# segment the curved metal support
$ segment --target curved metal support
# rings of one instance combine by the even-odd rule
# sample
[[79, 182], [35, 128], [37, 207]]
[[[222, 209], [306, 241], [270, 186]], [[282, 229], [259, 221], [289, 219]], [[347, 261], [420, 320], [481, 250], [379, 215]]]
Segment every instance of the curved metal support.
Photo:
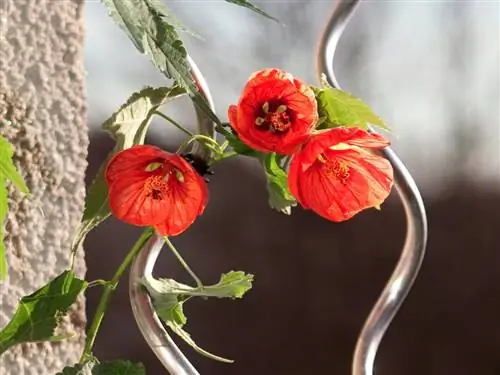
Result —
[[164, 244], [163, 239], [155, 234], [145, 245], [131, 266], [129, 284], [129, 290], [131, 303], [134, 316], [140, 330], [148, 344], [171, 375], [200, 375], [197, 371], [187, 359], [176, 345], [163, 326], [155, 311], [149, 296], [142, 286], [141, 281], [143, 277], [151, 275], [158, 256]]
[[[425, 252], [427, 237], [427, 222], [425, 210], [420, 193], [411, 175], [405, 166], [392, 149], [386, 148], [380, 153], [390, 161], [394, 168], [395, 186], [404, 207], [407, 223], [406, 237], [400, 259], [390, 279], [372, 310], [365, 323], [357, 342], [352, 367], [352, 375], [372, 375], [376, 354], [380, 343], [386, 331], [407, 295], [419, 271]], [[333, 13], [322, 37], [319, 53], [319, 73], [324, 73], [332, 86], [340, 88], [334, 73], [333, 62], [334, 54], [341, 36], [347, 24], [357, 7], [359, 0], [345, 0], [337, 2]]]
[[[134, 316], [140, 330], [148, 344], [161, 362], [171, 375], [199, 375], [198, 371], [193, 366], [176, 345], [157, 316], [149, 296], [141, 284], [141, 280], [147, 276], [151, 276], [158, 256], [164, 244], [163, 238], [155, 234], [145, 245], [131, 265], [129, 280], [129, 295]], [[215, 111], [213, 100], [205, 80], [193, 60], [188, 56], [192, 76], [197, 84], [200, 92], [208, 102], [211, 109]], [[205, 116], [204, 112], [195, 106], [198, 122], [198, 133], [215, 137], [215, 124]], [[208, 160], [210, 154], [203, 146], [195, 144], [192, 150], [193, 154], [204, 160]]]

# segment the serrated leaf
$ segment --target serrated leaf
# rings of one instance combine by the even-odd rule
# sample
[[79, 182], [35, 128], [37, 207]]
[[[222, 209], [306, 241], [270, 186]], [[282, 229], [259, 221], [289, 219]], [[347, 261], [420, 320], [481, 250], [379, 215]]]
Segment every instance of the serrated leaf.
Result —
[[0, 332], [0, 354], [4, 352], [12, 346], [25, 342], [29, 342], [44, 341], [48, 340], [55, 341], [61, 338], [54, 336], [54, 331], [60, 318], [76, 300], [78, 296], [87, 286], [87, 282], [76, 277], [72, 271], [65, 271], [40, 289], [28, 296], [23, 297], [20, 301], [16, 311], [10, 322]]
[[131, 1], [113, 0], [103, 0], [117, 24], [124, 28], [138, 49], [148, 55], [153, 63], [167, 78], [172, 79], [187, 91], [194, 103], [207, 114], [210, 119], [219, 125], [222, 124], [198, 90], [195, 82], [190, 72], [190, 68], [187, 59], [187, 52], [174, 26], [168, 22], [168, 17], [163, 6], [159, 6], [159, 2], [152, 0], [135, 0]]
[[129, 361], [117, 360], [118, 361], [106, 362], [100, 363], [95, 365], [92, 369], [92, 375], [145, 375], [146, 373], [143, 363], [133, 363]]
[[66, 366], [62, 371], [57, 373], [56, 375], [91, 375], [92, 373], [92, 368], [94, 365], [94, 363], [87, 363], [83, 364], [77, 364], [73, 366]]
[[297, 202], [291, 193], [288, 186], [288, 179], [286, 171], [282, 169], [278, 161], [279, 157], [276, 153], [266, 154], [264, 158], [261, 158], [261, 162], [265, 171], [266, 180], [267, 184], [266, 185], [269, 196], [269, 205], [274, 209], [288, 215], [291, 215], [291, 208], [296, 206]]
[[98, 363], [94, 363], [78, 364], [71, 367], [65, 367], [62, 372], [55, 375], [147, 375], [143, 364], [139, 363], [133, 363], [129, 361], [121, 360]]
[[166, 22], [174, 27], [177, 31], [186, 33], [198, 39], [203, 39], [199, 34], [192, 30], [182, 23], [179, 18], [175, 16], [171, 9], [166, 6], [165, 0], [148, 0], [152, 5], [153, 9], [157, 9], [160, 17], [164, 18]]
[[251, 274], [246, 274], [241, 271], [231, 271], [226, 274], [222, 274], [219, 282], [213, 285], [205, 286], [201, 289], [180, 283], [172, 279], [157, 279], [150, 277], [143, 279], [143, 284], [147, 289], [152, 298], [159, 303], [163, 303], [163, 299], [166, 299], [168, 304], [172, 295], [182, 296], [197, 297], [235, 298], [242, 298], [245, 293], [251, 289], [254, 276]]
[[220, 281], [216, 284], [212, 286], [205, 287], [204, 289], [208, 289], [209, 292], [213, 295], [220, 298], [224, 297], [229, 298], [242, 298], [246, 292], [248, 292], [252, 287], [252, 283], [254, 276], [251, 274], [246, 274], [242, 271], [232, 271], [221, 275]]
[[114, 149], [101, 166], [95, 179], [89, 188], [86, 198], [85, 208], [81, 224], [72, 247], [72, 252], [76, 251], [80, 243], [90, 231], [109, 217], [111, 213], [108, 202], [108, 192], [104, 177], [105, 168], [110, 158], [116, 153], [137, 144], [143, 144], [149, 126], [154, 112], [161, 106], [168, 102], [185, 94], [185, 90], [178, 86], [171, 87], [161, 87], [157, 88], [147, 87], [134, 94], [107, 120], [103, 123], [103, 128], [108, 131], [116, 142]]
[[221, 357], [211, 353], [197, 345], [188, 332], [187, 332], [182, 328], [187, 322], [187, 318], [184, 313], [183, 308], [183, 304], [189, 297], [184, 295], [176, 294], [161, 294], [155, 293], [156, 298], [152, 296], [154, 307], [160, 319], [177, 335], [182, 339], [196, 351], [201, 354], [209, 358], [222, 362], [231, 363], [231, 360]]
[[329, 85], [323, 76], [322, 83], [322, 88], [311, 87], [315, 94], [318, 105], [318, 110], [319, 116], [322, 121], [318, 123], [317, 129], [320, 130], [341, 126], [352, 127], [358, 127], [367, 130], [370, 124], [386, 130], [390, 130], [389, 126], [378, 116], [373, 112], [369, 106], [360, 99], [346, 92], [334, 88]]
[[13, 154], [13, 150], [9, 142], [4, 137], [0, 135], [0, 280], [2, 281], [6, 279], [8, 267], [6, 257], [6, 251], [4, 241], [4, 228], [5, 220], [8, 210], [8, 192], [6, 186], [6, 182], [9, 181], [22, 193], [29, 193], [29, 190], [25, 183], [23, 178], [16, 168], [12, 160]]
[[183, 304], [189, 299], [193, 297], [200, 297], [205, 298], [209, 297], [224, 298], [242, 298], [245, 293], [252, 288], [253, 275], [245, 273], [241, 271], [231, 271], [226, 274], [222, 274], [218, 283], [210, 286], [205, 286], [202, 288], [197, 288], [184, 284], [178, 282], [172, 279], [156, 279], [152, 277], [147, 277], [142, 280], [142, 283], [146, 288], [152, 299], [156, 311], [161, 320], [176, 334], [195, 350], [199, 353], [212, 359], [230, 363], [232, 361], [208, 352], [197, 345], [190, 335], [182, 327], [188, 322], [183, 310]]
[[238, 5], [244, 7], [253, 11], [269, 19], [279, 22], [278, 19], [270, 15], [246, 0], [225, 0], [226, 2]]
[[161, 87], [157, 88], [147, 87], [132, 95], [125, 104], [120, 107], [103, 125], [104, 129], [110, 132], [111, 136], [116, 140], [116, 148], [120, 150], [126, 149], [136, 144], [143, 144], [147, 129], [151, 121], [151, 117], [154, 111], [167, 102], [183, 95], [187, 92], [177, 85], [172, 87]]

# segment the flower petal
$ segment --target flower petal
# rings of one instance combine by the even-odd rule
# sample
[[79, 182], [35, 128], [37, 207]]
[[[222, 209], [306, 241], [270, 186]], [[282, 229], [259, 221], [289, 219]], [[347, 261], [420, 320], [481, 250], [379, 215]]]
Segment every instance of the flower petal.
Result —
[[253, 86], [257, 86], [264, 82], [275, 81], [279, 81], [283, 80], [293, 82], [293, 77], [291, 74], [284, 71], [280, 69], [274, 68], [266, 68], [259, 71], [254, 72], [249, 78], [246, 84], [244, 89], [249, 89], [253, 87]]
[[208, 193], [204, 181], [198, 176], [199, 180], [194, 176], [186, 176], [183, 183], [178, 182], [170, 185], [171, 193], [168, 198], [167, 214], [164, 220], [154, 225], [157, 232], [161, 235], [167, 235], [171, 236], [180, 234], [188, 228], [204, 210], [208, 199]]
[[307, 202], [302, 198], [301, 189], [299, 182], [299, 180], [303, 172], [302, 167], [302, 162], [301, 158], [302, 154], [299, 152], [294, 155], [291, 160], [289, 169], [288, 174], [288, 186], [291, 193], [304, 208], [309, 208]]
[[324, 132], [319, 133], [320, 138], [318, 138], [318, 142], [323, 142], [332, 145], [343, 143], [364, 148], [373, 148], [378, 149], [386, 147], [390, 144], [389, 140], [377, 133], [369, 132], [359, 128], [349, 127], [339, 127], [331, 129]]
[[140, 175], [130, 175], [129, 177], [116, 180], [109, 187], [109, 199], [110, 207], [114, 215], [119, 219], [130, 224], [141, 226], [147, 226], [163, 220], [167, 214], [166, 211], [168, 203], [167, 201], [148, 198], [144, 192], [144, 187], [146, 179]]
[[[333, 129], [313, 136], [292, 159], [289, 172], [289, 189], [303, 207], [311, 209], [324, 218], [334, 221], [345, 221], [364, 209], [380, 205], [389, 195], [393, 182], [393, 169], [388, 160], [349, 142], [333, 143], [339, 140], [354, 140], [354, 144], [360, 139], [370, 145], [381, 145], [386, 143], [380, 136], [372, 137], [368, 132], [344, 131]], [[346, 168], [346, 176], [340, 177], [331, 166], [339, 163]], [[349, 145], [346, 147], [332, 147], [340, 144]]]
[[145, 172], [145, 168], [150, 164], [163, 158], [166, 153], [158, 147], [147, 145], [135, 145], [132, 147], [117, 153], [109, 160], [105, 173], [105, 177], [108, 184], [111, 183], [120, 178], [123, 173], [138, 172], [140, 173]]
[[348, 164], [351, 169], [356, 171], [366, 182], [368, 194], [365, 204], [369, 207], [377, 206], [384, 202], [389, 194], [393, 185], [393, 169], [389, 161], [384, 158], [364, 150], [351, 150], [336, 154], [338, 158]]
[[371, 148], [379, 149], [388, 146], [390, 142], [381, 135], [375, 133], [371, 133], [358, 128], [351, 128], [340, 127], [318, 132], [309, 138], [307, 142], [307, 147], [304, 148], [303, 162], [306, 168], [314, 164], [320, 154], [329, 149], [334, 149], [339, 150], [356, 147]]

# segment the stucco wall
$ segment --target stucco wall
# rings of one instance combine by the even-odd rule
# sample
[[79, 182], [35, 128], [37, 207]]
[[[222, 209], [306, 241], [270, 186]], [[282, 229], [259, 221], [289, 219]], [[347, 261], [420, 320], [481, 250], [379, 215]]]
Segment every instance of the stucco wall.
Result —
[[[9, 121], [11, 125], [1, 125], [0, 131], [15, 145], [15, 158], [32, 192], [31, 199], [22, 198], [11, 190], [10, 211], [6, 225], [6, 242], [9, 267], [8, 281], [0, 285], [0, 328], [7, 323], [15, 310], [19, 298], [35, 290], [69, 266], [69, 246], [82, 214], [85, 193], [84, 178], [88, 141], [85, 113], [83, 58], [83, 0], [0, 0], [0, 117]], [[0, 375], [54, 374], [65, 365], [76, 361], [82, 349], [85, 319], [83, 299], [63, 322], [62, 331], [76, 332], [71, 340], [52, 344], [46, 343], [22, 345], [14, 348], [0, 358]], [[77, 269], [80, 276], [85, 272], [83, 257], [80, 250]]]

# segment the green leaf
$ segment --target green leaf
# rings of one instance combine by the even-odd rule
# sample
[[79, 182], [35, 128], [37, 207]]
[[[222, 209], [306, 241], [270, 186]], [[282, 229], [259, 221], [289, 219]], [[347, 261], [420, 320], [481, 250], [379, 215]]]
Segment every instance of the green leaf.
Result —
[[257, 157], [260, 155], [264, 155], [258, 151], [255, 150], [248, 146], [239, 139], [236, 135], [229, 133], [224, 136], [233, 150], [240, 155], [243, 155], [253, 157]]
[[8, 210], [8, 193], [7, 189], [5, 185], [5, 180], [0, 177], [0, 278], [2, 281], [6, 279], [8, 268], [6, 256], [6, 250], [4, 242], [4, 223]]
[[154, 306], [157, 313], [161, 320], [177, 335], [189, 345], [197, 352], [204, 356], [221, 362], [230, 363], [234, 361], [216, 355], [211, 353], [197, 345], [188, 332], [187, 332], [182, 328], [187, 322], [187, 318], [184, 313], [183, 308], [183, 304], [189, 297], [176, 294], [167, 294], [161, 295], [155, 294], [156, 298], [152, 297]]
[[317, 130], [332, 128], [341, 126], [352, 127], [358, 127], [367, 130], [369, 124], [377, 126], [385, 130], [390, 130], [389, 126], [379, 117], [374, 113], [368, 105], [358, 98], [346, 92], [331, 87], [324, 76], [322, 78], [322, 88], [311, 87], [315, 94], [318, 105], [318, 111], [320, 119], [317, 126]]
[[297, 202], [291, 193], [288, 186], [288, 177], [286, 172], [279, 164], [280, 157], [276, 153], [271, 153], [260, 159], [265, 171], [267, 184], [267, 188], [269, 195], [269, 205], [274, 209], [288, 215], [291, 215], [291, 208], [296, 206]]
[[245, 293], [251, 289], [254, 276], [251, 274], [246, 274], [241, 271], [231, 271], [226, 274], [222, 274], [219, 282], [213, 285], [205, 286], [202, 289], [189, 286], [178, 282], [172, 279], [155, 279], [152, 277], [144, 278], [143, 283], [154, 300], [160, 302], [165, 297], [169, 303], [172, 295], [192, 297], [205, 297], [228, 298], [242, 298]]
[[192, 297], [200, 297], [205, 298], [209, 297], [224, 298], [242, 298], [245, 293], [252, 288], [253, 275], [245, 273], [241, 271], [232, 271], [222, 275], [218, 283], [210, 286], [205, 286], [202, 288], [197, 288], [184, 284], [178, 282], [172, 279], [156, 279], [152, 277], [143, 278], [142, 282], [150, 295], [159, 317], [171, 330], [181, 338], [197, 352], [212, 359], [223, 362], [231, 363], [231, 360], [210, 353], [198, 346], [189, 334], [182, 328], [187, 322], [187, 318], [184, 313], [183, 308], [183, 304]]
[[100, 363], [92, 363], [78, 364], [71, 367], [66, 367], [56, 375], [147, 375], [143, 364], [139, 363], [133, 363], [129, 361], [119, 360]]
[[187, 322], [187, 318], [184, 313], [183, 306], [184, 301], [177, 295], [173, 295], [165, 296], [160, 300], [156, 301], [155, 308], [160, 318], [165, 322], [171, 322], [179, 326], [179, 327], [183, 327]]
[[140, 52], [146, 53], [150, 58], [152, 62], [167, 78], [172, 79], [187, 91], [193, 102], [207, 114], [209, 118], [217, 124], [221, 125], [220, 121], [210, 108], [207, 102], [197, 89], [196, 84], [190, 72], [190, 68], [187, 58], [187, 52], [175, 28], [169, 21], [169, 16], [164, 7], [157, 0], [132, 0], [128, 1], [118, 0], [102, 0], [108, 8], [111, 15], [118, 25], [125, 29], [128, 35]]
[[208, 286], [203, 289], [210, 294], [206, 296], [213, 296], [221, 298], [242, 298], [246, 292], [247, 292], [252, 288], [252, 284], [254, 276], [251, 274], [246, 274], [242, 271], [231, 271], [226, 274], [222, 274], [219, 282], [212, 286]]
[[76, 300], [78, 296], [87, 286], [87, 282], [83, 280], [76, 278], [72, 271], [66, 271], [32, 294], [22, 298], [12, 319], [0, 332], [0, 354], [4, 352], [12, 346], [25, 342], [46, 341], [46, 340], [57, 341], [64, 337], [58, 336], [54, 336], [54, 331], [60, 318]]
[[13, 152], [12, 148], [10, 144], [4, 137], [0, 135], [0, 177], [4, 179], [10, 180], [16, 187], [19, 191], [26, 194], [29, 193], [29, 190], [25, 183], [23, 178], [14, 165], [12, 160]]
[[233, 363], [234, 361], [226, 358], [215, 355], [198, 346], [189, 333], [184, 330], [183, 328], [173, 321], [163, 321], [167, 326], [185, 342], [190, 346], [197, 352], [202, 355], [206, 357], [220, 362], [227, 363]]
[[150, 124], [153, 113], [161, 106], [174, 99], [183, 95], [187, 92], [182, 88], [176, 85], [172, 87], [161, 87], [157, 88], [147, 87], [138, 92], [133, 94], [103, 125], [104, 129], [110, 132], [112, 137], [116, 140], [116, 149], [121, 150], [129, 148], [136, 144], [143, 144], [149, 124]]
[[253, 11], [267, 18], [278, 22], [279, 21], [275, 17], [271, 16], [265, 12], [248, 1], [244, 0], [225, 0], [226, 2], [238, 5], [244, 7]]
[[92, 368], [94, 365], [94, 363], [88, 362], [84, 364], [77, 364], [73, 366], [66, 366], [62, 371], [57, 373], [56, 375], [88, 375], [92, 374]]
[[157, 88], [147, 87], [134, 94], [103, 124], [103, 128], [108, 131], [116, 142], [114, 149], [101, 166], [96, 177], [90, 187], [86, 197], [85, 208], [81, 224], [72, 247], [73, 254], [81, 242], [90, 231], [109, 217], [111, 213], [108, 202], [108, 192], [104, 176], [106, 166], [110, 158], [116, 153], [137, 144], [143, 144], [154, 112], [161, 106], [168, 102], [185, 94], [185, 90], [178, 86], [162, 87]]
[[6, 251], [4, 241], [4, 224], [8, 209], [8, 192], [6, 187], [6, 183], [9, 179], [13, 185], [22, 193], [29, 193], [29, 190], [25, 183], [23, 178], [16, 168], [12, 160], [13, 154], [13, 150], [9, 142], [4, 137], [0, 135], [0, 280], [2, 281], [6, 279], [8, 268], [6, 257]]
[[166, 6], [165, 0], [148, 0], [148, 2], [152, 4], [152, 7], [158, 11], [158, 15], [163, 18], [166, 22], [172, 26], [179, 32], [183, 32], [189, 34], [194, 37], [198, 39], [203, 39], [199, 34], [194, 31], [190, 29], [179, 20], [171, 10], [171, 9]]

